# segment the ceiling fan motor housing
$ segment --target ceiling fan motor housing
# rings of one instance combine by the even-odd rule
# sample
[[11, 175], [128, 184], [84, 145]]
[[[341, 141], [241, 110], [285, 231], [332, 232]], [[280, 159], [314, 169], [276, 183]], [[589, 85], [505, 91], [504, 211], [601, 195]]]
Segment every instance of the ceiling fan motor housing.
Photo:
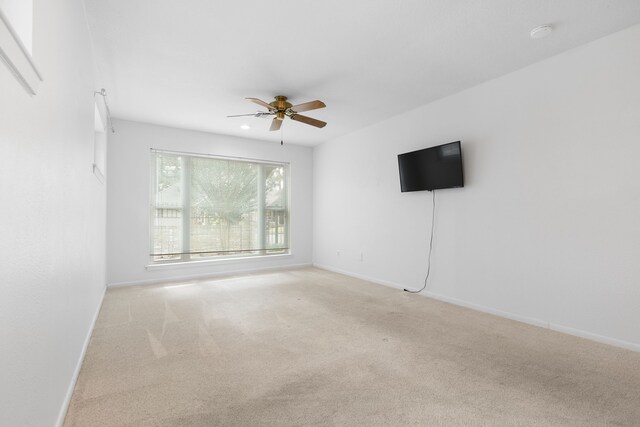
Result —
[[276, 96], [274, 101], [269, 104], [277, 110], [276, 114], [276, 118], [280, 120], [284, 120], [286, 110], [292, 107], [293, 105], [287, 101], [287, 96]]

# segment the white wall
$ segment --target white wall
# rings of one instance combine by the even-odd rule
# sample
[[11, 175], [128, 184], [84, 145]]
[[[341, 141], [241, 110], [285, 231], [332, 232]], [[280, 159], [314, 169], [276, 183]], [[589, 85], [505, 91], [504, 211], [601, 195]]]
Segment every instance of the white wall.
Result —
[[91, 48], [81, 0], [39, 1], [34, 3], [33, 57], [44, 78], [37, 96], [29, 96], [4, 65], [0, 63], [0, 146], [3, 158], [0, 170], [0, 270], [2, 274], [0, 300], [0, 426], [54, 426], [66, 404], [85, 343], [104, 292], [105, 280], [105, 243], [106, 189], [92, 173], [94, 128], [94, 75]]
[[462, 139], [466, 188], [438, 191], [432, 274], [428, 291], [433, 296], [595, 339], [640, 350], [640, 57], [640, 26], [636, 26], [526, 68], [317, 147], [314, 152], [314, 264], [364, 277], [394, 286], [420, 288], [424, 279], [431, 212], [431, 192], [400, 193], [397, 160], [400, 153]]
[[[298, 265], [309, 265], [312, 260], [312, 148], [290, 144], [283, 145], [235, 137], [159, 126], [128, 121], [116, 120], [114, 124], [117, 133], [110, 135], [108, 154], [108, 201], [107, 226], [108, 230], [107, 251], [108, 267], [107, 280], [110, 285], [150, 282], [179, 278], [184, 278]], [[291, 186], [291, 240], [292, 256], [268, 257], [238, 262], [228, 261], [182, 266], [172, 266], [156, 270], [145, 269], [149, 262], [149, 198], [150, 148], [277, 161], [290, 162]]]

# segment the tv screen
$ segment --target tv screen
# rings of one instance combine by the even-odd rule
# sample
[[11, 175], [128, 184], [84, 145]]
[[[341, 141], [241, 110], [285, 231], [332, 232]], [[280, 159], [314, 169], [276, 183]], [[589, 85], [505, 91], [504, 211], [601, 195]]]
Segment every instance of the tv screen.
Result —
[[461, 145], [459, 141], [398, 155], [401, 191], [405, 192], [463, 187], [463, 175]]

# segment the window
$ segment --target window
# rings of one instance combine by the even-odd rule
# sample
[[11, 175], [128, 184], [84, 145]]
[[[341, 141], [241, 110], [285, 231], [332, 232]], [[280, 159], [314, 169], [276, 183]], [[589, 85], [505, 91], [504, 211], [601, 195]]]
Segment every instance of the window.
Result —
[[225, 257], [257, 256], [289, 253], [289, 213], [288, 182], [289, 168], [287, 164], [240, 160], [236, 159], [157, 151], [151, 153], [151, 248], [150, 253], [151, 261], [157, 263], [191, 261]]
[[94, 105], [94, 148], [93, 171], [95, 176], [103, 183], [106, 175], [106, 154], [107, 136], [106, 131], [100, 110], [96, 102]]

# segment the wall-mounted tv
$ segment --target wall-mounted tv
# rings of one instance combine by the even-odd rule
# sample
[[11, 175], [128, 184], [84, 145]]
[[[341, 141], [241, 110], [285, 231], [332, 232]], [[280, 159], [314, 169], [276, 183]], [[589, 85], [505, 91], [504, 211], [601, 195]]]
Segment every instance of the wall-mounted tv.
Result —
[[459, 141], [398, 155], [401, 191], [405, 192], [463, 187], [463, 173], [461, 145]]

